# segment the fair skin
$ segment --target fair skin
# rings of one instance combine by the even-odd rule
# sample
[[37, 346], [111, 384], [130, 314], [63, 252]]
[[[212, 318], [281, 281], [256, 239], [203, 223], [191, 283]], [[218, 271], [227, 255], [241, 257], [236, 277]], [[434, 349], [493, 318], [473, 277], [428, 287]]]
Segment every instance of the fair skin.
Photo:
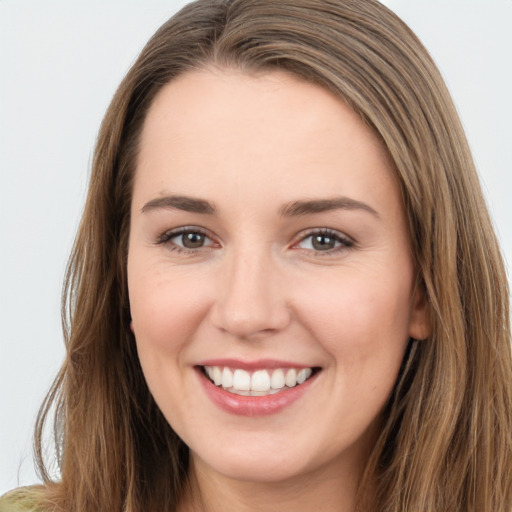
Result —
[[[310, 511], [322, 504], [322, 511], [353, 511], [356, 487], [379, 426], [378, 416], [392, 390], [409, 337], [424, 338], [429, 328], [421, 295], [415, 289], [416, 278], [402, 203], [388, 158], [372, 132], [343, 102], [322, 88], [280, 72], [252, 75], [230, 70], [208, 69], [183, 74], [160, 91], [149, 111], [142, 132], [133, 192], [128, 260], [128, 281], [132, 320], [140, 360], [150, 390], [167, 420], [190, 448], [190, 492], [185, 495], [180, 511], [198, 510], [200, 500], [213, 512], [283, 510]], [[301, 371], [306, 382], [283, 382], [281, 377]], [[243, 390], [242, 380], [248, 375], [250, 390]], [[241, 380], [231, 385], [236, 369]], [[264, 377], [255, 385], [255, 372]], [[270, 395], [269, 378], [275, 389]]]

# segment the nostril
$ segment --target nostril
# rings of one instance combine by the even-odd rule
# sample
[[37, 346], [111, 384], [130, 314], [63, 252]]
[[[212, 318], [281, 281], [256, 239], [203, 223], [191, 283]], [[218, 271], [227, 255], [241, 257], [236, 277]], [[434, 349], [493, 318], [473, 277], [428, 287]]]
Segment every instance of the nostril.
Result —
[[277, 304], [248, 302], [234, 302], [232, 303], [224, 303], [216, 305], [212, 314], [212, 321], [215, 326], [222, 331], [227, 332], [241, 339], [245, 339], [249, 340], [256, 337], [271, 335], [287, 327], [290, 322], [290, 315], [286, 308]]

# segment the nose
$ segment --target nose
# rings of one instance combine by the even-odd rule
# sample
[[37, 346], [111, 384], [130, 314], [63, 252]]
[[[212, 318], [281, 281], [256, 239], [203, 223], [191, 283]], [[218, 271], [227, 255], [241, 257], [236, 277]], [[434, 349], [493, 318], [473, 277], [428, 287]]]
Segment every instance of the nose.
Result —
[[219, 287], [216, 300], [212, 308], [212, 321], [217, 328], [229, 333], [240, 339], [250, 339], [275, 333], [287, 327], [291, 319], [291, 314], [286, 299], [286, 290], [282, 273], [270, 255], [261, 253], [261, 251], [244, 251], [244, 254], [233, 254], [225, 264], [223, 271], [219, 276]]

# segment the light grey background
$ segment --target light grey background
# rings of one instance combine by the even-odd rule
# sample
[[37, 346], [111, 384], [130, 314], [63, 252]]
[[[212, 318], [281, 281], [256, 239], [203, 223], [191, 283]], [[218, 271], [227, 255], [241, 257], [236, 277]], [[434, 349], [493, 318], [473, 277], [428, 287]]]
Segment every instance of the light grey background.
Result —
[[[174, 0], [74, 0], [0, 0], [0, 446], [0, 494], [13, 487], [36, 482], [31, 455], [31, 435], [36, 412], [63, 357], [59, 307], [62, 277], [83, 204], [93, 145], [102, 116], [117, 85], [145, 42], [158, 26], [186, 2]], [[507, 259], [512, 262], [512, 202], [509, 197], [512, 186], [512, 67], [512, 0], [386, 0], [387, 4], [410, 25], [430, 50], [445, 76], [463, 120]]]

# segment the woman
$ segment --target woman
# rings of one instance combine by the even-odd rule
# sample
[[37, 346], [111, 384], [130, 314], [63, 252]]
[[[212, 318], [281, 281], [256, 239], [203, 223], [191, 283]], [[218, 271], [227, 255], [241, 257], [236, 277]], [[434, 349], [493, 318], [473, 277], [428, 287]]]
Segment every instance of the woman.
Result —
[[[3, 501], [43, 510], [300, 510], [385, 511], [509, 511], [511, 507], [511, 369], [508, 294], [504, 269], [462, 128], [438, 71], [417, 39], [394, 15], [376, 1], [198, 1], [183, 9], [154, 35], [118, 89], [100, 131], [86, 207], [69, 267], [66, 298], [68, 321], [66, 362], [42, 409], [38, 424], [38, 454], [45, 483], [41, 489], [20, 490]], [[57, 406], [56, 439], [62, 478], [53, 484], [44, 470], [40, 434], [53, 406]]]

